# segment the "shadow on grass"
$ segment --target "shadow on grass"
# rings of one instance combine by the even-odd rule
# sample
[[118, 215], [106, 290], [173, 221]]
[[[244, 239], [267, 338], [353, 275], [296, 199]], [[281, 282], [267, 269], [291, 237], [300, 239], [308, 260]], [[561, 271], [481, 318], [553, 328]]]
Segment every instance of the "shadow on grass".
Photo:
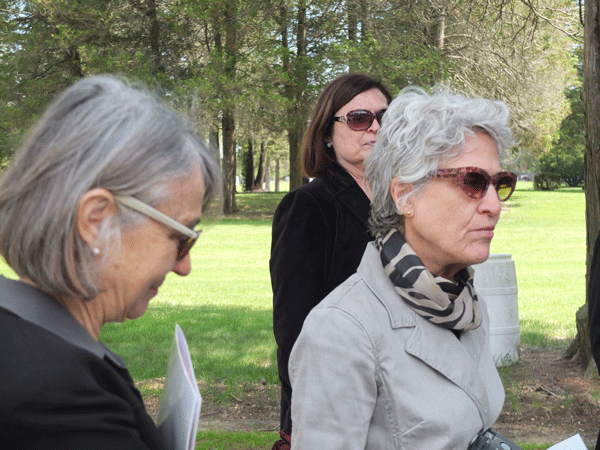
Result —
[[236, 193], [236, 200], [237, 212], [233, 214], [223, 216], [223, 218], [234, 220], [242, 220], [247, 219], [272, 221], [274, 211], [280, 202], [282, 198], [287, 192], [260, 192], [254, 193], [250, 192]]
[[558, 338], [552, 338], [551, 335], [552, 328], [548, 323], [538, 320], [520, 320], [520, 345], [544, 348], [549, 347], [566, 349], [570, 344], [572, 339]]
[[274, 441], [278, 439], [278, 434], [274, 432], [239, 432], [217, 431], [199, 431], [197, 437], [196, 450], [254, 450], [271, 449], [273, 445]]
[[186, 337], [197, 378], [213, 384], [239, 385], [245, 383], [256, 383], [264, 380], [268, 383], [278, 383], [276, 360], [276, 348], [272, 331], [272, 314], [270, 310], [258, 310], [239, 307], [226, 307], [204, 306], [192, 307], [176, 305], [172, 306], [152, 306], [145, 315], [140, 319], [119, 324], [106, 324], [99, 339], [123, 358], [134, 379], [140, 380], [165, 376], [176, 323], [180, 325]]

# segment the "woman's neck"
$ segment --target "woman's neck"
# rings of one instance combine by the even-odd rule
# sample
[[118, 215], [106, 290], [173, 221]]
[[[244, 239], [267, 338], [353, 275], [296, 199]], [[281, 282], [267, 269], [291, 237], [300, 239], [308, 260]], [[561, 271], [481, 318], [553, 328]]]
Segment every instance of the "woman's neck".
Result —
[[[95, 340], [99, 340], [99, 334], [101, 326], [101, 321], [96, 319], [99, 315], [99, 311], [96, 311], [97, 302], [93, 300], [88, 301], [55, 295], [48, 293], [51, 296], [71, 314], [90, 334]], [[40, 289], [38, 285], [29, 278], [21, 277], [20, 281]]]
[[364, 179], [364, 165], [358, 166], [349, 164], [345, 164], [342, 162], [338, 162], [352, 177], [367, 196], [371, 201], [372, 199], [370, 189], [368, 185]]

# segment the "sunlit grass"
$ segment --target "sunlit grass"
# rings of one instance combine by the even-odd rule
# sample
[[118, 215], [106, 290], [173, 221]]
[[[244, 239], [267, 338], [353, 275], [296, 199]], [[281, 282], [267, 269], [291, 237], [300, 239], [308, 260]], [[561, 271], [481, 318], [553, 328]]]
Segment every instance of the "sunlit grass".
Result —
[[270, 449], [277, 438], [278, 440], [278, 434], [270, 432], [250, 432], [246, 433], [242, 432], [210, 431], [199, 431], [197, 437], [197, 441], [196, 450], [249, 450]]
[[585, 303], [585, 266], [586, 244], [585, 215], [585, 195], [581, 188], [571, 188], [550, 192], [533, 191], [530, 183], [519, 182], [515, 193], [507, 203], [497, 227], [491, 249], [492, 253], [510, 253], [515, 263], [517, 275], [519, 310], [522, 342], [529, 345], [563, 345], [576, 334], [575, 315], [577, 309]]
[[[145, 316], [136, 321], [105, 326], [100, 338], [126, 360], [134, 377], [140, 379], [164, 375], [175, 322], [180, 323], [189, 341], [198, 377], [208, 382], [212, 380], [253, 380], [264, 378], [276, 383], [275, 346], [272, 333], [272, 299], [268, 267], [272, 213], [283, 194], [279, 193], [238, 194], [237, 201], [243, 213], [233, 217], [225, 217], [217, 224], [208, 228], [192, 251], [192, 273], [184, 278], [170, 274]], [[585, 301], [585, 195], [581, 189], [563, 189], [552, 192], [533, 191], [530, 183], [519, 182], [512, 198], [506, 203], [492, 243], [491, 253], [510, 253], [516, 265], [521, 339], [525, 345], [563, 345], [575, 335], [575, 312]], [[12, 271], [2, 262], [0, 272], [14, 278]], [[254, 214], [260, 218], [247, 219]]]

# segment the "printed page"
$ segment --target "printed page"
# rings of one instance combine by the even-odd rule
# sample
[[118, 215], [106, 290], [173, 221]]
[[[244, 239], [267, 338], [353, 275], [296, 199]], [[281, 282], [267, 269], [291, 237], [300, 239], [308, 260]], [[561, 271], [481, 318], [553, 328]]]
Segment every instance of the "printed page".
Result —
[[577, 434], [568, 439], [561, 442], [549, 448], [548, 450], [587, 450], [587, 447], [579, 434]]
[[198, 388], [186, 339], [180, 326], [176, 323], [174, 341], [172, 346], [164, 388], [161, 397], [157, 422], [159, 429], [168, 448], [175, 450], [194, 450], [202, 399]]

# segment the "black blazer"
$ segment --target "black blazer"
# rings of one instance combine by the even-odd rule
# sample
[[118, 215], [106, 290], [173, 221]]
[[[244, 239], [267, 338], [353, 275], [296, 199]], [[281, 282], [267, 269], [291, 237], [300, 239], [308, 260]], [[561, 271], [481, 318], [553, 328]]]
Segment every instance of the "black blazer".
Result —
[[142, 398], [121, 358], [93, 339], [72, 315], [51, 297], [30, 285], [0, 277], [0, 448], [12, 449], [53, 450], [58, 449], [165, 450], [155, 424], [145, 410]]
[[273, 323], [276, 342], [278, 346], [277, 354], [279, 375], [282, 385], [281, 412], [281, 428], [291, 435], [292, 428], [290, 410], [291, 400], [291, 389], [288, 372], [288, 361], [291, 350], [299, 334], [306, 316], [324, 297], [356, 271], [367, 244], [372, 239], [368, 230], [368, 220], [370, 216], [370, 200], [347, 171], [337, 164], [333, 164], [323, 175], [289, 193], [284, 197], [276, 210], [273, 221], [270, 269], [273, 294]]

